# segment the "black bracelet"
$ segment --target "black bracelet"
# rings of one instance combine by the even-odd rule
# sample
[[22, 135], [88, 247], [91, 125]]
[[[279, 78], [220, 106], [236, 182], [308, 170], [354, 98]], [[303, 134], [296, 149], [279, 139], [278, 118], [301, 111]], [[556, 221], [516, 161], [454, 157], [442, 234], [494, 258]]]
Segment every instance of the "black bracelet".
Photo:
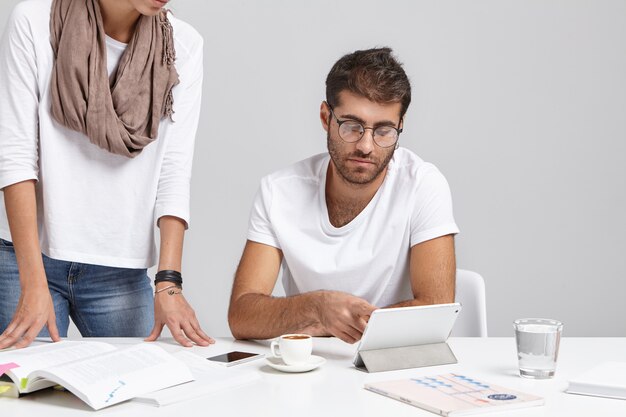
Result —
[[182, 287], [182, 282], [183, 282], [181, 273], [177, 271], [173, 270], [163, 270], [156, 273], [154, 281], [155, 285], [161, 282], [171, 282]]

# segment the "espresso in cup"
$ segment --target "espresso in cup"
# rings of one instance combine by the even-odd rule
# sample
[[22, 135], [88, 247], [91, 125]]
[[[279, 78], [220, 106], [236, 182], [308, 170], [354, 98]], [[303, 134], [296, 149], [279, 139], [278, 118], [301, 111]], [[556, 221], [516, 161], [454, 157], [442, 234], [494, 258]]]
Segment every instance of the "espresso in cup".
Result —
[[306, 363], [310, 360], [312, 351], [312, 338], [310, 335], [302, 334], [286, 334], [271, 342], [271, 348], [272, 356], [282, 359], [285, 364], [290, 365], [297, 365]]

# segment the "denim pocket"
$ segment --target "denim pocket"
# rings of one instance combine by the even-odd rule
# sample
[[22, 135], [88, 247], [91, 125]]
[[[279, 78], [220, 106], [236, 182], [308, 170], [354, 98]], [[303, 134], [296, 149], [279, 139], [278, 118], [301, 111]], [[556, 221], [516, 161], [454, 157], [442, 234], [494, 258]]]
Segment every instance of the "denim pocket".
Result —
[[0, 238], [0, 248], [13, 248], [13, 243], [11, 242]]

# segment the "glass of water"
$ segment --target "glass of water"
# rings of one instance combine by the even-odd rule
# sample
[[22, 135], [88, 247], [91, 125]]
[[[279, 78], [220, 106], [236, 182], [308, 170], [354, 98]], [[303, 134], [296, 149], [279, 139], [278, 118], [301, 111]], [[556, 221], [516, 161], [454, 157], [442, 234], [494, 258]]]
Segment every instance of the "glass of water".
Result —
[[528, 378], [541, 379], [553, 378], [555, 372], [562, 329], [562, 323], [556, 320], [548, 319], [529, 318], [527, 319], [519, 319], [514, 321], [514, 328], [516, 337], [520, 376]]

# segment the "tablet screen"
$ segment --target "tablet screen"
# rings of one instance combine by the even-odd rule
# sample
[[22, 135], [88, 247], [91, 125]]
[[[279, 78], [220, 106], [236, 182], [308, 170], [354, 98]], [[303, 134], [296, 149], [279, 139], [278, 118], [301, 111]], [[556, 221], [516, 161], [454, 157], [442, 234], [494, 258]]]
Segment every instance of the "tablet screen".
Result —
[[369, 320], [357, 350], [369, 350], [437, 343], [445, 342], [450, 334], [457, 317], [461, 310], [461, 305], [457, 303], [423, 306], [380, 309], [374, 311]]

